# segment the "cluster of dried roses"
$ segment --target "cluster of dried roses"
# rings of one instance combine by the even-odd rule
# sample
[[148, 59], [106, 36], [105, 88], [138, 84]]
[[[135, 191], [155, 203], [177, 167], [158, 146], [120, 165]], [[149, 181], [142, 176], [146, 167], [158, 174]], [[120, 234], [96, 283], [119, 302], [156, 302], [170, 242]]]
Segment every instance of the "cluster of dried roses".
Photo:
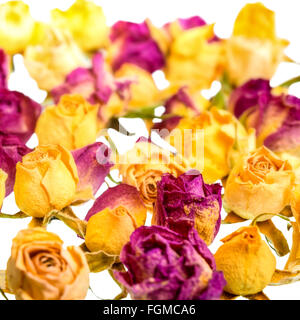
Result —
[[[17, 299], [85, 299], [89, 285], [89, 273], [108, 270], [123, 289], [120, 299], [128, 293], [134, 299], [206, 300], [213, 299], [228, 299], [237, 296], [260, 299], [265, 298], [262, 291], [269, 284], [286, 284], [300, 279], [300, 172], [300, 99], [287, 94], [287, 85], [272, 89], [269, 82], [279, 63], [287, 59], [282, 52], [289, 43], [276, 37], [274, 13], [259, 3], [246, 5], [238, 14], [231, 38], [221, 39], [214, 34], [213, 27], [197, 16], [168, 23], [159, 29], [148, 20], [140, 24], [120, 21], [108, 28], [101, 7], [86, 0], [77, 0], [67, 11], [53, 10], [50, 24], [33, 21], [27, 5], [20, 1], [12, 1], [1, 5], [0, 54], [0, 208], [5, 197], [14, 192], [15, 201], [20, 210], [17, 214], [0, 213], [1, 218], [17, 218], [32, 217], [31, 223], [14, 238], [7, 270], [0, 272], [0, 291], [14, 294]], [[104, 128], [111, 128], [120, 117], [143, 118], [148, 129], [157, 129], [163, 139], [176, 149], [177, 153], [161, 148], [149, 138], [140, 138], [126, 155], [119, 155], [112, 144], [97, 142], [98, 136], [107, 137]], [[49, 95], [43, 106], [21, 93], [7, 89], [11, 55], [21, 53], [29, 73]], [[46, 230], [48, 224], [54, 218], [62, 221], [84, 240], [81, 246], [64, 248], [58, 236]], [[223, 243], [214, 254], [208, 249], [220, 229], [222, 207], [229, 213], [223, 222], [230, 223], [250, 220], [250, 225], [242, 227], [223, 239]], [[271, 220], [277, 214], [288, 220], [293, 229], [293, 245], [290, 251], [287, 241]], [[122, 181], [98, 196], [97, 192], [112, 169], [118, 168]], [[290, 255], [284, 270], [277, 270], [274, 254], [260, 234], [265, 235], [280, 256]], [[79, 219], [70, 208], [92, 199], [95, 201], [83, 220]], [[222, 83], [221, 91], [209, 101], [200, 92], [209, 87], [215, 79]], [[165, 90], [158, 89], [152, 72], [162, 70], [170, 84]], [[26, 144], [34, 132], [38, 138], [38, 146], [32, 150]], [[185, 130], [192, 130], [192, 134], [184, 143], [180, 138]], [[165, 106], [162, 117], [155, 116], [156, 106]], [[145, 226], [147, 214], [152, 214], [151, 226]], [[193, 134], [200, 129], [201, 135]]]

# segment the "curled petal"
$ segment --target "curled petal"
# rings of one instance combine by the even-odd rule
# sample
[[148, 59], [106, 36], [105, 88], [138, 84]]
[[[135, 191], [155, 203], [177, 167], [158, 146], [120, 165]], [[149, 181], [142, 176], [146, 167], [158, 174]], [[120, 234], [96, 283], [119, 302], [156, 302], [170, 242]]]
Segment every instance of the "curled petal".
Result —
[[110, 149], [104, 144], [100, 142], [96, 142], [80, 149], [72, 151], [73, 156], [76, 164], [79, 178], [79, 182], [77, 186], [77, 190], [81, 190], [92, 189], [92, 193], [94, 196], [104, 181], [106, 176], [108, 175], [109, 171], [113, 164], [109, 161]]
[[89, 221], [90, 217], [103, 210], [107, 208], [113, 209], [121, 206], [125, 207], [132, 217], [134, 217], [136, 222], [138, 226], [144, 225], [146, 217], [146, 209], [141, 199], [138, 191], [135, 187], [124, 184], [120, 184], [120, 185], [110, 188], [107, 190], [97, 198], [94, 204], [87, 214], [84, 220]]

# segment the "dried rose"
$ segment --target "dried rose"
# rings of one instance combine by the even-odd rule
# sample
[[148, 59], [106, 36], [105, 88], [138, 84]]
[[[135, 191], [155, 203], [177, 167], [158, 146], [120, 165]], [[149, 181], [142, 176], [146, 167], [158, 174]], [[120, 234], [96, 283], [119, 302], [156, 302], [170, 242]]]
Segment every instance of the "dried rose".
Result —
[[200, 237], [208, 246], [212, 242], [218, 232], [220, 227], [221, 217], [220, 213], [222, 208], [221, 191], [222, 187], [218, 184], [208, 185], [204, 183], [202, 175], [197, 171], [190, 171], [181, 175], [177, 178], [169, 174], [163, 175], [161, 180], [157, 184], [157, 196], [152, 219], [152, 224], [163, 226], [167, 227], [179, 233], [187, 229], [194, 227], [197, 231]]
[[19, 92], [15, 91], [11, 91], [1, 87], [0, 92], [0, 132], [7, 134], [12, 134], [18, 136], [22, 142], [26, 143], [31, 136], [34, 132], [37, 120], [41, 112], [41, 105], [31, 99], [23, 94]]
[[95, 142], [98, 136], [100, 128], [100, 123], [97, 115], [98, 113], [98, 105], [91, 105], [80, 95], [63, 95], [56, 106], [47, 106], [39, 118], [36, 127], [36, 133], [38, 137], [39, 144], [43, 145], [48, 144], [59, 144], [70, 150], [81, 148]]
[[226, 62], [225, 67], [231, 82], [236, 85], [240, 85], [251, 79], [260, 78], [270, 79], [274, 74], [280, 62], [285, 60], [284, 50], [289, 43], [288, 41], [277, 37], [275, 31], [275, 16], [274, 12], [265, 7], [262, 3], [249, 3], [244, 6], [239, 13], [235, 22], [232, 36], [224, 42], [224, 46], [225, 50], [224, 54]]
[[120, 79], [115, 79], [109, 69], [104, 60], [104, 56], [102, 52], [97, 52], [92, 59], [92, 66], [90, 69], [81, 67], [77, 68], [67, 75], [64, 83], [51, 90], [51, 94], [55, 103], [58, 103], [62, 95], [67, 94], [79, 94], [92, 104], [100, 103], [101, 104], [107, 104], [114, 93], [118, 94], [119, 96], [123, 97], [124, 91], [128, 90], [129, 86], [131, 82]]
[[170, 24], [166, 27], [171, 36], [172, 40], [166, 60], [166, 64], [165, 71], [167, 80], [174, 84], [180, 85], [187, 85], [192, 88], [197, 90], [202, 89], [209, 88], [212, 82], [217, 79], [222, 74], [224, 62], [223, 45], [223, 41], [221, 41], [214, 35], [214, 24], [208, 25], [199, 21], [194, 25], [191, 19], [191, 25], [187, 19], [186, 21], [177, 21]]
[[268, 220], [273, 214], [279, 214], [286, 206], [290, 204], [291, 190], [294, 184], [294, 173], [291, 166], [288, 161], [282, 160], [266, 147], [263, 146], [258, 149], [243, 157], [238, 161], [230, 173], [225, 185], [225, 191], [223, 200], [226, 207], [244, 219], [253, 219], [259, 215], [267, 213], [271, 215], [265, 215], [259, 218], [259, 221]]
[[124, 206], [119, 206], [113, 209], [107, 208], [93, 215], [88, 221], [86, 229], [85, 242], [87, 248], [92, 252], [104, 251], [106, 253], [112, 255], [119, 255], [123, 247], [129, 240], [131, 234], [137, 227], [136, 221], [129, 211]]
[[71, 246], [66, 249], [62, 247], [63, 242], [58, 236], [41, 228], [30, 228], [19, 232], [13, 241], [11, 255], [7, 265], [7, 281], [9, 290], [14, 294], [18, 300], [81, 300], [85, 298], [89, 285], [89, 269], [83, 252], [79, 247]]
[[78, 181], [78, 175], [76, 165], [71, 153], [66, 149], [59, 145], [47, 145], [43, 146], [39, 146], [33, 151], [29, 153], [22, 158], [22, 162], [18, 162], [16, 168], [16, 176], [14, 190], [16, 203], [21, 210], [27, 214], [34, 217], [43, 217], [52, 210], [60, 210], [72, 203], [75, 197], [76, 188]]
[[129, 240], [131, 233], [138, 227], [144, 225], [146, 220], [147, 210], [140, 197], [138, 190], [135, 188], [126, 184], [121, 184], [115, 187], [110, 188], [97, 198], [93, 206], [89, 211], [86, 217], [87, 223], [85, 242], [88, 249], [93, 252], [104, 251], [109, 254], [114, 255], [119, 255], [122, 248]]
[[152, 226], [150, 227], [140, 227], [130, 236], [130, 242], [125, 245], [121, 253], [120, 259], [128, 270], [125, 272], [115, 272], [114, 275], [119, 282], [124, 285], [133, 299], [154, 300], [208, 300], [219, 299], [225, 285], [225, 281], [222, 273], [216, 271], [214, 258], [204, 242], [200, 239], [195, 230], [191, 230], [187, 237], [172, 231], [167, 228], [158, 226]]
[[250, 226], [246, 227], [243, 227], [222, 239], [223, 244], [217, 251], [214, 256], [218, 270], [222, 271], [227, 282], [227, 283], [224, 289], [225, 291], [235, 295], [251, 295], [262, 291], [270, 282], [276, 267], [276, 260], [269, 247], [261, 238], [258, 228], [255, 226]]
[[109, 53], [112, 66], [115, 71], [117, 70], [125, 63], [135, 64], [140, 67], [151, 73], [163, 67], [165, 62], [163, 53], [153, 31], [154, 27], [149, 25], [149, 21], [145, 21], [139, 24], [125, 21], [119, 21], [113, 25], [110, 32], [110, 36], [111, 44]]
[[142, 141], [135, 144], [134, 148], [133, 148], [123, 155], [120, 155], [119, 161], [117, 166], [124, 182], [135, 187], [139, 190], [142, 199], [148, 209], [152, 210], [153, 204], [155, 202], [157, 193], [157, 187], [156, 183], [161, 179], [162, 174], [166, 173], [170, 173], [177, 176], [185, 172], [187, 168], [187, 163], [182, 157], [173, 155], [170, 151], [163, 149], [152, 143], [144, 142]]
[[272, 89], [268, 80], [260, 79], [255, 79], [249, 81], [232, 92], [229, 103], [229, 109], [244, 123], [247, 128], [256, 128], [257, 142], [258, 146], [264, 145], [273, 151], [278, 152], [287, 152], [296, 155], [300, 144], [299, 134], [300, 130], [300, 98], [283, 93], [279, 95], [272, 94]]
[[109, 28], [106, 24], [106, 19], [103, 11], [101, 7], [91, 1], [81, 0], [76, 0], [68, 10], [55, 9], [51, 11], [51, 16], [53, 24], [59, 28], [69, 30], [77, 44], [85, 51], [92, 51], [104, 47], [108, 41], [108, 32]]

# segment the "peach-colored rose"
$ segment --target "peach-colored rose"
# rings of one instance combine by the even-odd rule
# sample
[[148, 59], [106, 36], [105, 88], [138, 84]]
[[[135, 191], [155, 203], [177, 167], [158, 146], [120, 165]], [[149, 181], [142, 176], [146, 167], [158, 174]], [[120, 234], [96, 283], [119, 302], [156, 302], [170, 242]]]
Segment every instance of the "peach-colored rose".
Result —
[[119, 158], [120, 162], [118, 166], [119, 171], [123, 178], [123, 182], [136, 187], [139, 191], [142, 199], [148, 209], [152, 209], [153, 203], [155, 202], [157, 193], [157, 187], [156, 183], [161, 179], [162, 174], [169, 173], [177, 177], [188, 170], [188, 164], [185, 159], [179, 156], [175, 156], [169, 151], [161, 148], [154, 144], [146, 142], [139, 142], [135, 144], [134, 148], [130, 150], [124, 155]]
[[284, 161], [267, 148], [263, 146], [258, 149], [243, 157], [238, 161], [230, 173], [225, 186], [224, 202], [227, 207], [241, 217], [245, 219], [253, 219], [262, 214], [271, 214], [262, 216], [259, 221], [267, 220], [275, 214], [279, 214], [285, 207], [290, 204], [291, 190], [293, 187], [295, 176], [292, 167], [288, 161]]
[[64, 249], [62, 240], [56, 235], [41, 228], [31, 228], [20, 231], [13, 241], [11, 255], [7, 265], [7, 282], [9, 290], [13, 292], [18, 300], [81, 300], [85, 298], [89, 285], [89, 268], [83, 252], [79, 247], [71, 246]]

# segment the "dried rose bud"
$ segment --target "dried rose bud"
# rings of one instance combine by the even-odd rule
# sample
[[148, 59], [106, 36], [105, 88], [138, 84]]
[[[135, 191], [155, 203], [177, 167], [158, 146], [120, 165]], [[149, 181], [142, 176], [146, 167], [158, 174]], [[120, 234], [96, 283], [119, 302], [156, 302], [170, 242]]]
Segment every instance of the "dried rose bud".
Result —
[[157, 198], [151, 224], [155, 224], [168, 227], [173, 230], [182, 234], [182, 229], [195, 227], [200, 237], [209, 245], [215, 237], [219, 229], [221, 220], [220, 212], [222, 207], [221, 192], [221, 185], [217, 184], [208, 185], [204, 183], [202, 175], [197, 171], [190, 171], [181, 175], [177, 178], [169, 174], [163, 175], [161, 181], [157, 183]]
[[156, 226], [149, 227], [140, 227], [131, 235], [130, 242], [125, 245], [121, 253], [120, 259], [127, 268], [127, 272], [115, 272], [116, 279], [125, 286], [133, 299], [154, 300], [210, 300], [219, 299], [225, 285], [225, 281], [222, 273], [216, 271], [214, 259], [204, 242], [200, 239], [195, 230], [191, 230], [186, 238], [185, 237], [164, 227]]
[[217, 250], [215, 257], [217, 270], [223, 271], [227, 283], [224, 289], [225, 291], [235, 295], [251, 295], [262, 291], [270, 282], [276, 267], [276, 260], [269, 247], [260, 237], [259, 230], [256, 226], [247, 226], [239, 229], [221, 240], [225, 243]]

